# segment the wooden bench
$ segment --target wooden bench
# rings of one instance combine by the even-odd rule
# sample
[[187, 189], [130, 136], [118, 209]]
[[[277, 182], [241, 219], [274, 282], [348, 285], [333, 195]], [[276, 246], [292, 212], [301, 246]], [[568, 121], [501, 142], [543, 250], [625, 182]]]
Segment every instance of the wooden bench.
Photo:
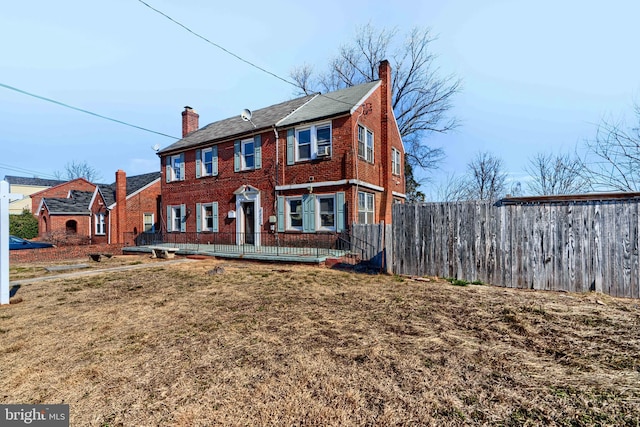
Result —
[[93, 261], [100, 262], [104, 256], [105, 259], [106, 258], [110, 258], [114, 255], [110, 253], [92, 253], [88, 255]]
[[180, 248], [169, 247], [153, 246], [155, 247], [150, 247], [152, 254], [151, 258], [155, 258], [166, 259], [174, 258], [175, 254], [179, 249]]

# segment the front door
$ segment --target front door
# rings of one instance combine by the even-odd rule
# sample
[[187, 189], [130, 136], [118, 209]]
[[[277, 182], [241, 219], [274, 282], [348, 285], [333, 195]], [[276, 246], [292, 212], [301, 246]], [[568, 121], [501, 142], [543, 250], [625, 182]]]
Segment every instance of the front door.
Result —
[[243, 209], [242, 209], [244, 217], [243, 219], [244, 229], [243, 231], [244, 235], [244, 244], [255, 245], [255, 207], [254, 202], [248, 202], [243, 204]]

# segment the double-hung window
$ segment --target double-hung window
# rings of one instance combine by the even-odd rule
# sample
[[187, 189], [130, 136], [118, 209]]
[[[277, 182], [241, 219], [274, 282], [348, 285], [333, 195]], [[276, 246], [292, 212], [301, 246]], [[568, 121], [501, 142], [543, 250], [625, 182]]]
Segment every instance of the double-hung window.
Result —
[[374, 224], [374, 194], [365, 192], [358, 192], [358, 224]]
[[325, 123], [297, 129], [296, 130], [295, 160], [298, 161], [310, 160], [331, 155], [331, 123]]
[[335, 195], [329, 196], [317, 196], [317, 209], [319, 217], [319, 221], [317, 222], [319, 230], [335, 230], [336, 226], [335, 219], [336, 221], [335, 202]]
[[368, 162], [373, 163], [374, 161], [374, 136], [372, 131], [363, 126], [359, 124], [358, 127], [358, 156], [364, 159]]
[[294, 230], [302, 230], [303, 226], [302, 198], [287, 198], [288, 209], [287, 224], [287, 229]]
[[155, 231], [154, 222], [154, 214], [152, 213], [144, 213], [143, 216], [143, 228], [144, 232], [153, 232]]
[[211, 176], [213, 173], [213, 150], [211, 147], [201, 150], [201, 163], [202, 167], [201, 176]]
[[169, 174], [168, 181], [178, 181], [184, 179], [184, 158], [182, 154], [178, 154], [180, 155], [169, 156], [169, 167], [167, 173]]
[[105, 229], [105, 214], [103, 213], [97, 213], [99, 214], [95, 214], [95, 234], [98, 235], [104, 235], [106, 234]]
[[183, 216], [184, 214], [182, 205], [174, 205], [168, 207], [168, 231], [173, 232], [177, 232], [184, 231], [183, 222]]
[[255, 165], [255, 158], [254, 141], [255, 140], [251, 139], [241, 141], [241, 153], [242, 169], [245, 170], [254, 169]]
[[208, 203], [196, 203], [196, 232], [218, 232], [218, 202], [212, 202]]
[[395, 148], [392, 148], [392, 174], [399, 175], [401, 174], [401, 168], [400, 151]]

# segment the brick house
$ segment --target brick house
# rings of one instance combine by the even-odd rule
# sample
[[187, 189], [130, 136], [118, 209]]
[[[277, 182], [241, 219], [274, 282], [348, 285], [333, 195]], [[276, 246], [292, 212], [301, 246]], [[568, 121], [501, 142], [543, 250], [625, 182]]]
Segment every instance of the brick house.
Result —
[[32, 212], [31, 194], [36, 193], [48, 188], [64, 183], [66, 181], [58, 180], [37, 178], [33, 177], [11, 176], [6, 175], [4, 179], [9, 183], [9, 193], [21, 194], [24, 198], [9, 202], [9, 214], [20, 214], [25, 210]]
[[128, 177], [123, 170], [117, 170], [114, 184], [94, 184], [82, 178], [72, 180], [39, 192], [32, 195], [32, 208], [37, 214], [39, 222], [39, 237], [44, 239], [69, 240], [95, 244], [108, 243], [124, 243], [125, 239], [132, 238], [144, 231], [155, 231], [159, 217], [160, 197], [160, 173], [156, 172]]
[[187, 106], [182, 113], [183, 138], [158, 152], [162, 166], [163, 230], [172, 233], [224, 233], [235, 236], [235, 243], [259, 244], [262, 233], [311, 233], [340, 232], [353, 223], [391, 223], [391, 204], [405, 200], [404, 148], [391, 104], [391, 67], [386, 60], [379, 65], [379, 80], [328, 93], [305, 96], [207, 125], [199, 129], [197, 112]]

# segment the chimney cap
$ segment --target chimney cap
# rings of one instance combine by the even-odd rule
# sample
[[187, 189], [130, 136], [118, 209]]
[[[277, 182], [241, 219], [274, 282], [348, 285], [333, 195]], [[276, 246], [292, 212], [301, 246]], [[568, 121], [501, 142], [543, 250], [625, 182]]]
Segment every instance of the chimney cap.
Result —
[[184, 106], [185, 110], [192, 110], [193, 108], [189, 106], [185, 106], [185, 108]]

